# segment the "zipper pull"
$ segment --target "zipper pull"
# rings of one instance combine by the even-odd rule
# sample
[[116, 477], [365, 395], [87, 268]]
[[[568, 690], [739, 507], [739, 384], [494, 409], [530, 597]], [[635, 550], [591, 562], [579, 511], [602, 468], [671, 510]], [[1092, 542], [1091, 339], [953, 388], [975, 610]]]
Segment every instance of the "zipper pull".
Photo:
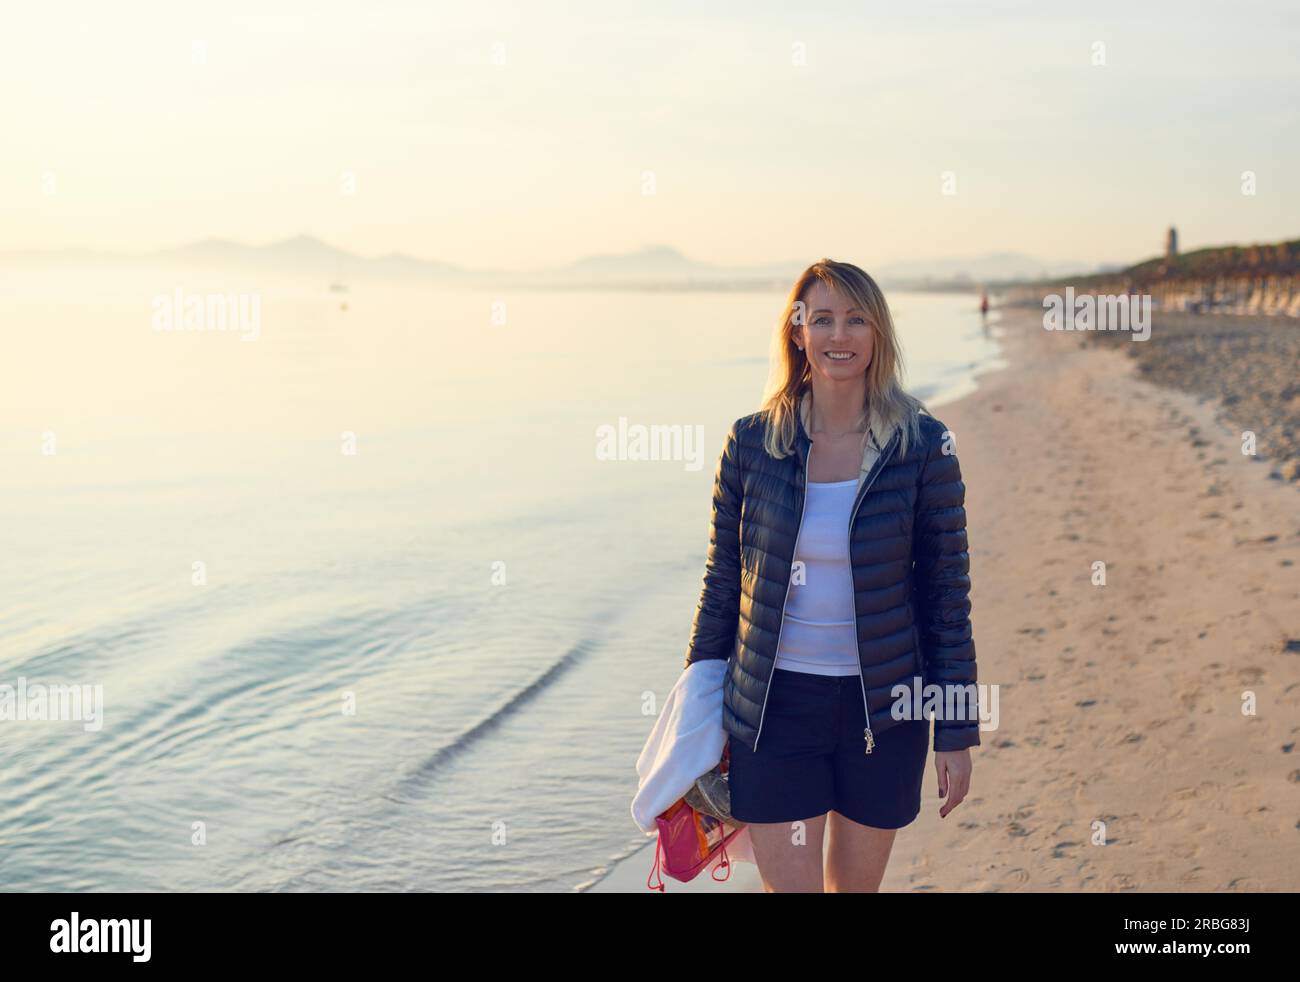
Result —
[[864, 731], [864, 737], [866, 744], [865, 754], [871, 754], [874, 747], [874, 738], [871, 730], [868, 726]]

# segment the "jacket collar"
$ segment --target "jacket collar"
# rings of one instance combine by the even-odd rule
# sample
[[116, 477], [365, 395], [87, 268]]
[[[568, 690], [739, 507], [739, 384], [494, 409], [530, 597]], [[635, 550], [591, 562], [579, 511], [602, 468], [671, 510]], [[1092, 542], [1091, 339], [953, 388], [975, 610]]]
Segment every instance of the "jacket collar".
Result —
[[[859, 479], [860, 484], [875, 463], [881, 452], [887, 448], [895, 435], [895, 428], [881, 418], [873, 406], [870, 423], [871, 434], [875, 441], [869, 439], [866, 444]], [[808, 453], [811, 447], [812, 440], [809, 434], [811, 423], [811, 390], [806, 390], [800, 398], [799, 402], [797, 443], [802, 464], [806, 466]]]

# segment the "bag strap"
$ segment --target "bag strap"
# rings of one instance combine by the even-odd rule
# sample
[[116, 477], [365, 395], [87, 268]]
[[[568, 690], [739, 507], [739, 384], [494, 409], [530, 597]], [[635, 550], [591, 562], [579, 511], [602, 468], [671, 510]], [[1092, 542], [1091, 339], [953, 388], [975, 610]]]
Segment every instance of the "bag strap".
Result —
[[[731, 866], [726, 847], [727, 842], [730, 837], [724, 837], [720, 847], [720, 861], [711, 871], [711, 877], [717, 882], [724, 882], [729, 879], [731, 871]], [[723, 876], [719, 877], [717, 874], [719, 870], [724, 870]]]
[[[651, 891], [665, 892], [665, 888], [662, 877], [660, 874], [661, 867], [660, 860], [661, 847], [657, 837], [654, 847], [655, 851], [654, 864], [650, 873], [647, 878], [646, 885]], [[658, 875], [659, 880], [659, 884], [653, 884], [649, 881]]]

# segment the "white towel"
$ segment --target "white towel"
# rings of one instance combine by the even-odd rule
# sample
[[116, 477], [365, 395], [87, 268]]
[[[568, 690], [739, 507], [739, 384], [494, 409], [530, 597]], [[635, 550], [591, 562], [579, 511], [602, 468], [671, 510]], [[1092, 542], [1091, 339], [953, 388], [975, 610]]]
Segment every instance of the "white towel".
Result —
[[[657, 835], [655, 818], [685, 794], [699, 777], [718, 764], [728, 739], [722, 724], [723, 685], [728, 665], [727, 659], [705, 659], [687, 666], [669, 693], [636, 763], [640, 785], [631, 805], [632, 816], [638, 827], [648, 835]], [[744, 828], [726, 847], [729, 859], [754, 863], [748, 830]]]

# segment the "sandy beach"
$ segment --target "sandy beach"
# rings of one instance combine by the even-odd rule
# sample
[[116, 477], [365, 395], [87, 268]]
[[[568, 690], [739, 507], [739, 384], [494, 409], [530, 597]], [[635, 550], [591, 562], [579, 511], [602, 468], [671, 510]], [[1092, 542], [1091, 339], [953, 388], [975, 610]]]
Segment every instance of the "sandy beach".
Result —
[[[1295, 752], [1300, 717], [1300, 484], [1269, 477], [1277, 462], [1242, 455], [1241, 422], [1225, 415], [1220, 400], [1147, 382], [1137, 364], [1160, 354], [1158, 348], [1132, 359], [1119, 343], [1089, 344], [1078, 334], [1044, 332], [1038, 310], [1008, 309], [1002, 322], [1008, 367], [982, 377], [978, 392], [934, 411], [954, 433], [966, 483], [973, 586], [972, 604], [980, 683], [999, 686], [999, 728], [981, 735], [970, 797], [943, 821], [931, 762], [921, 817], [898, 835], [882, 891], [1287, 891], [1300, 888], [1300, 755]], [[642, 890], [651, 859], [648, 848], [619, 866], [599, 888]], [[699, 884], [706, 890], [758, 889], [754, 868], [743, 863], [731, 884]], [[1093, 585], [1093, 563], [1105, 562], [1105, 586]]]
[[[1079, 335], [1043, 332], [1040, 313], [1012, 311], [1005, 323], [1010, 368], [984, 380], [979, 392], [937, 412], [955, 433], [968, 489], [974, 617], [981, 681], [1000, 685], [1000, 725], [976, 752], [972, 796], [944, 821], [937, 818], [938, 798], [929, 796], [918, 821], [899, 836], [883, 890], [1010, 890], [1295, 890], [1300, 882], [1300, 760], [1293, 752], [1300, 725], [1300, 496], [1295, 485], [1269, 479], [1269, 467], [1241, 452], [1241, 429], [1216, 420], [1216, 402], [1141, 381], [1133, 359], [1114, 345], [1081, 347]], [[1091, 585], [1091, 564], [1106, 562], [1106, 586]], [[1255, 694], [1255, 715], [1242, 714], [1247, 692]], [[1096, 822], [1105, 822], [1105, 845], [1094, 844]]]

